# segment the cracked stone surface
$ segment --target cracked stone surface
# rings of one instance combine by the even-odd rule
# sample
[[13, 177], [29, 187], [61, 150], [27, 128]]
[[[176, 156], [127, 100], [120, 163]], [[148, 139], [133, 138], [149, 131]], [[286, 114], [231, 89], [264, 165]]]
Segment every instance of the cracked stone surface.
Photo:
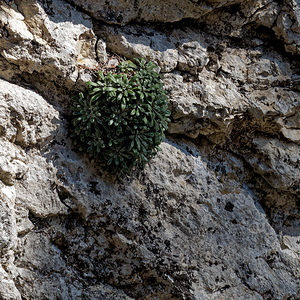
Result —
[[[300, 198], [300, 127], [299, 0], [224, 1], [147, 1], [15, 0], [0, 2], [0, 280], [0, 299], [163, 299], [225, 300], [230, 299], [300, 299]], [[99, 66], [110, 66], [123, 57], [130, 59], [138, 56], [155, 61], [162, 75], [170, 101], [171, 119], [166, 137], [159, 153], [144, 170], [136, 170], [124, 182], [116, 183], [102, 174], [96, 162], [75, 151], [68, 134], [69, 106], [72, 95], [84, 87], [84, 82], [93, 78]]]
[[3, 3], [0, 4], [0, 45], [1, 77], [10, 81], [18, 81], [21, 76], [23, 82], [36, 82], [36, 87], [46, 92], [48, 97], [57, 99], [63, 95], [66, 88], [69, 90], [77, 88], [74, 85], [81, 79], [79, 65], [90, 67], [96, 65], [95, 56], [96, 58], [95, 45], [97, 40], [92, 30], [92, 23], [89, 17], [80, 13], [64, 2], [60, 0], [54, 1], [47, 1], [24, 0], [10, 2], [10, 6]]

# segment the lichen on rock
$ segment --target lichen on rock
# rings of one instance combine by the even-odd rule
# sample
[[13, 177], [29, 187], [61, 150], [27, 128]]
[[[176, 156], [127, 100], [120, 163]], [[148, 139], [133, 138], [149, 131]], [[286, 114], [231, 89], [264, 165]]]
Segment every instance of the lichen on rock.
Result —
[[[300, 132], [299, 3], [291, 0], [229, 1], [148, 1], [15, 0], [0, 2], [0, 294], [0, 299], [217, 299], [299, 299], [300, 290], [299, 269], [300, 248], [299, 243]], [[98, 69], [113, 70], [118, 60], [141, 57], [158, 63], [170, 101], [171, 122], [160, 152], [142, 171], [137, 170], [118, 184], [104, 175], [95, 161], [78, 152], [69, 139], [70, 104], [72, 95], [83, 89], [84, 82], [96, 76]]]

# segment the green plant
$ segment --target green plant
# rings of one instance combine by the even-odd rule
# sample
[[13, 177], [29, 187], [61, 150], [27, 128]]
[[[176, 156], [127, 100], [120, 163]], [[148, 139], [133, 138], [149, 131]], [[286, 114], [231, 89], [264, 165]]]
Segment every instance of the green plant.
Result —
[[152, 62], [147, 62], [143, 59], [135, 59], [134, 62], [130, 61], [120, 62], [116, 74], [110, 73], [106, 75], [99, 71], [99, 80], [95, 82], [88, 82], [88, 89], [83, 93], [79, 93], [72, 103], [72, 137], [79, 150], [87, 152], [90, 157], [96, 159], [105, 170], [120, 177], [126, 176], [134, 168], [139, 167], [143, 168], [159, 150], [159, 144], [161, 143], [168, 125], [170, 113], [168, 109], [168, 101], [160, 75], [154, 70], [158, 67]]

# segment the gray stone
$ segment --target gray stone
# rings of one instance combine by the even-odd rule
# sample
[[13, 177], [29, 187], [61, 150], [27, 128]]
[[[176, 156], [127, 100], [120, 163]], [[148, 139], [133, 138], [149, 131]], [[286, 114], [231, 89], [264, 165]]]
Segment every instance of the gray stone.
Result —
[[300, 18], [299, 1], [295, 0], [288, 0], [286, 6], [284, 6], [280, 13], [278, 17], [275, 25], [273, 29], [277, 37], [284, 41], [285, 50], [292, 53], [299, 54], [300, 52]]
[[1, 213], [0, 218], [0, 227], [1, 231], [0, 248], [1, 258], [10, 251], [9, 250], [15, 247], [17, 238], [16, 226], [14, 212], [15, 197], [16, 197], [15, 191], [15, 187], [10, 187], [4, 186], [1, 182], [0, 189], [0, 195], [1, 197], [0, 208]]
[[116, 52], [128, 58], [141, 57], [155, 61], [163, 72], [169, 72], [178, 68], [179, 70], [192, 72], [193, 74], [197, 74], [208, 63], [208, 59], [206, 51], [207, 45], [203, 36], [188, 28], [186, 33], [181, 30], [174, 30], [168, 35], [162, 32], [142, 26], [135, 27], [131, 26], [127, 26], [126, 28], [106, 27], [101, 27], [100, 33], [105, 39], [108, 49]]
[[[89, 17], [79, 12], [61, 0], [57, 0], [42, 4], [40, 2], [33, 0], [20, 1], [16, 0], [13, 5], [8, 5], [4, 3], [0, 4], [0, 26], [5, 29], [0, 40], [0, 67], [1, 77], [7, 80], [15, 80], [21, 76], [42, 91], [47, 84], [50, 96], [58, 98], [58, 94], [63, 94], [63, 90], [74, 88], [75, 83], [79, 80], [81, 71], [80, 66], [93, 67], [97, 65], [96, 59], [95, 48], [96, 38], [92, 30], [92, 24]], [[6, 64], [10, 64], [9, 69]]]
[[133, 0], [127, 1], [111, 1], [107, 2], [102, 0], [101, 1], [91, 0], [86, 1], [80, 0], [71, 0], [71, 2], [87, 11], [95, 18], [107, 23], [123, 25], [133, 21], [154, 22], [176, 22], [188, 18], [197, 19], [201, 16], [206, 14], [214, 9], [231, 5], [241, 1], [235, 0], [219, 1], [213, 0], [207, 1], [203, 3], [191, 0], [180, 2], [172, 0], [163, 1], [154, 0], [146, 1], [142, 0], [134, 1]]
[[299, 145], [295, 145], [288, 143], [281, 142], [275, 139], [266, 139], [262, 137], [257, 137], [252, 141], [256, 147], [256, 151], [255, 156], [249, 157], [247, 158], [249, 162], [256, 171], [257, 173], [261, 174], [270, 185], [276, 189], [281, 190], [289, 190], [299, 195], [300, 189], [300, 172], [299, 168], [300, 162], [300, 149]]
[[[300, 240], [299, 181], [300, 99], [297, 85], [299, 74], [297, 61], [269, 44], [272, 30], [290, 53], [298, 52], [299, 12], [295, 1], [186, 1], [181, 3], [173, 1], [110, 1], [54, 1], [17, 0], [0, 2], [0, 77], [0, 120], [0, 299], [215, 299], [298, 299], [300, 292], [299, 270]], [[155, 61], [159, 66], [170, 101], [171, 118], [166, 139], [161, 145], [162, 149], [143, 171], [136, 170], [122, 182], [113, 182], [112, 178], [102, 174], [97, 162], [76, 151], [69, 137], [70, 95], [84, 87], [84, 81], [91, 79], [96, 69], [114, 67], [123, 56], [128, 59], [139, 56]], [[169, 23], [150, 26], [146, 21]], [[107, 24], [101, 24], [91, 18], [97, 18]], [[196, 23], [183, 22], [190, 17]], [[81, 6], [87, 14], [78, 11]]]
[[20, 300], [22, 299], [21, 295], [15, 285], [14, 282], [9, 275], [5, 271], [0, 264], [0, 283], [1, 281], [0, 288], [0, 296], [2, 299], [13, 300]]

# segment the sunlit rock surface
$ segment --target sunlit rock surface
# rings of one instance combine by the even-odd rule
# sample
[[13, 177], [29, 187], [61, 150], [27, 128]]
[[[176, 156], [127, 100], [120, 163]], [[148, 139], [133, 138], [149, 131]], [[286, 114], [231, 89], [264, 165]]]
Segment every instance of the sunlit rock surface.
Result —
[[[0, 295], [0, 299], [216, 299], [300, 299], [300, 198], [300, 130], [299, 1], [293, 1], [182, 1], [109, 1], [15, 0], [0, 2]], [[170, 101], [171, 121], [160, 152], [143, 171], [137, 170], [120, 184], [101, 174], [96, 161], [91, 161], [72, 146], [68, 132], [70, 99], [105, 63], [109, 66], [122, 56], [130, 59], [138, 56], [155, 61], [160, 69]]]

